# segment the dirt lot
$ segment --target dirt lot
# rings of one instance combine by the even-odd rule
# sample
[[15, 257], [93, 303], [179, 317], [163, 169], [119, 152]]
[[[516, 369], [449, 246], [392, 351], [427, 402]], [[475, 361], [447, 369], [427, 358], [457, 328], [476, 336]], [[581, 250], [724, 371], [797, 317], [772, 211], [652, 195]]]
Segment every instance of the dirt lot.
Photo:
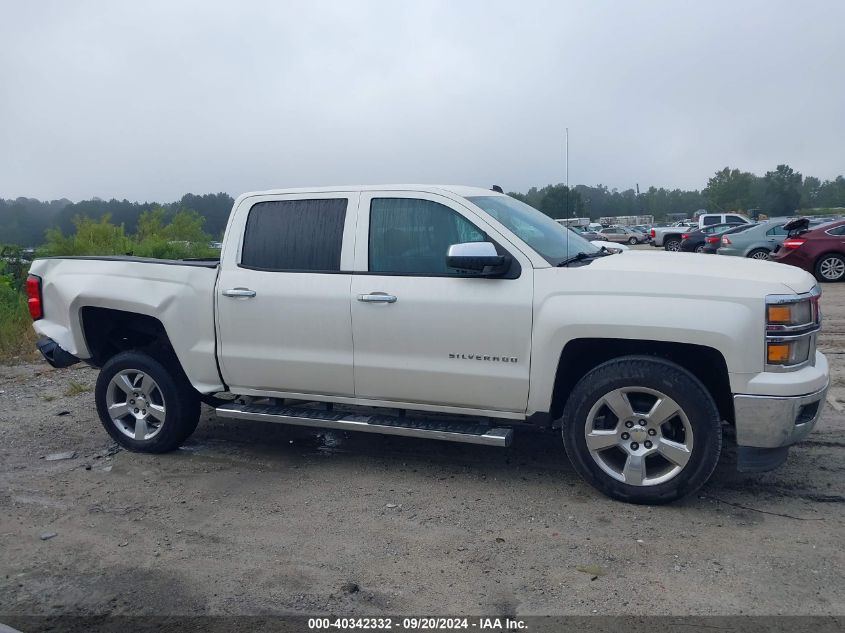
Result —
[[[714, 477], [700, 494], [669, 507], [637, 507], [606, 500], [581, 481], [568, 464], [558, 435], [521, 435], [509, 450], [410, 439], [311, 431], [261, 423], [216, 421], [209, 413], [183, 450], [160, 457], [119, 452], [97, 422], [91, 391], [96, 371], [82, 366], [56, 372], [42, 363], [0, 367], [0, 614], [267, 614], [271, 613], [396, 614], [845, 614], [844, 498], [845, 418], [835, 397], [845, 398], [845, 284], [824, 287], [825, 330], [820, 345], [834, 365], [834, 389], [819, 427], [809, 440], [793, 449], [787, 466], [764, 475], [740, 475], [734, 471], [734, 455], [726, 452]], [[46, 462], [44, 455], [73, 451], [73, 459]]]

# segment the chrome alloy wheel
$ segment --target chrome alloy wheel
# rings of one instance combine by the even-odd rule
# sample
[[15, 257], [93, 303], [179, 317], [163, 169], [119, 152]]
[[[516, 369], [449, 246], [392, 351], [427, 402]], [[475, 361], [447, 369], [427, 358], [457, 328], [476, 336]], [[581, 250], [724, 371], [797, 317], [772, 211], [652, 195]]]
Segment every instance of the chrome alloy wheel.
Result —
[[689, 461], [693, 448], [693, 431], [686, 414], [673, 399], [659, 391], [643, 387], [625, 387], [611, 391], [600, 398], [589, 411], [585, 427], [586, 446], [592, 458], [601, 469], [616, 480], [634, 486], [652, 486], [666, 482], [677, 476]]
[[111, 379], [106, 392], [106, 404], [109, 416], [116, 427], [122, 434], [137, 441], [149, 440], [157, 435], [162, 429], [166, 412], [163, 396], [157, 383], [147, 374], [138, 370], [126, 369], [118, 373]]
[[831, 281], [837, 281], [845, 275], [845, 261], [837, 257], [827, 257], [820, 262], [819, 267], [819, 274], [825, 279]]
[[750, 258], [758, 260], [769, 260], [770, 258], [769, 253], [764, 250], [759, 250], [751, 254]]

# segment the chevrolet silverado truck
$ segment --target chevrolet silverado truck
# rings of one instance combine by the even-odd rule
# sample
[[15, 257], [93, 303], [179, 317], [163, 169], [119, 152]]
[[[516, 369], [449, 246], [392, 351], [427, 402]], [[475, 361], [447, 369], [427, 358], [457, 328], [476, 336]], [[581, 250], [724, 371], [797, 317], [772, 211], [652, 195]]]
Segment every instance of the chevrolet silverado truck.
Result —
[[221, 417], [504, 446], [523, 429], [556, 429], [575, 470], [591, 484], [615, 499], [639, 503], [665, 503], [697, 490], [712, 475], [726, 436], [737, 444], [737, 468], [747, 472], [774, 468], [786, 459], [788, 448], [812, 430], [822, 410], [829, 381], [828, 360], [816, 350], [820, 291], [812, 276], [797, 268], [765, 262], [634, 251], [615, 253], [595, 246], [533, 208], [501, 193], [463, 186], [382, 186], [281, 190], [244, 194], [233, 203], [219, 261], [177, 261], [119, 257], [40, 258], [32, 264], [27, 290], [39, 348], [49, 363], [60, 368], [81, 360], [100, 369], [93, 398], [103, 427], [120, 445], [132, 451], [161, 452], [176, 449], [196, 429], [203, 401]]

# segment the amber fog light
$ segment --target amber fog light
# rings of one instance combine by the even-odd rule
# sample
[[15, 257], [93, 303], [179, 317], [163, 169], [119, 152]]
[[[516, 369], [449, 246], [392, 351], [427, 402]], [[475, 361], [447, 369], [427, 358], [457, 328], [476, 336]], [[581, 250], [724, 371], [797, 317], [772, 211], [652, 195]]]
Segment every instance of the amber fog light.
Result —
[[811, 338], [806, 336], [787, 341], [772, 341], [767, 343], [767, 362], [771, 365], [780, 365], [787, 366], [794, 365], [806, 362], [809, 357]]

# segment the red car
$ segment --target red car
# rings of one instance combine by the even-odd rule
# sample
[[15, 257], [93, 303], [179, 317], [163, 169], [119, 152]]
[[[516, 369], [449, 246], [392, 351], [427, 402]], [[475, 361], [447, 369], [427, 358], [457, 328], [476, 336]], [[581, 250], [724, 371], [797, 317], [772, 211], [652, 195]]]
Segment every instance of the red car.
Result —
[[772, 261], [793, 265], [810, 272], [821, 282], [833, 282], [845, 279], [845, 220], [830, 223], [812, 230], [807, 230], [809, 221], [805, 218], [789, 222], [783, 227], [791, 232], [781, 246], [771, 257]]

